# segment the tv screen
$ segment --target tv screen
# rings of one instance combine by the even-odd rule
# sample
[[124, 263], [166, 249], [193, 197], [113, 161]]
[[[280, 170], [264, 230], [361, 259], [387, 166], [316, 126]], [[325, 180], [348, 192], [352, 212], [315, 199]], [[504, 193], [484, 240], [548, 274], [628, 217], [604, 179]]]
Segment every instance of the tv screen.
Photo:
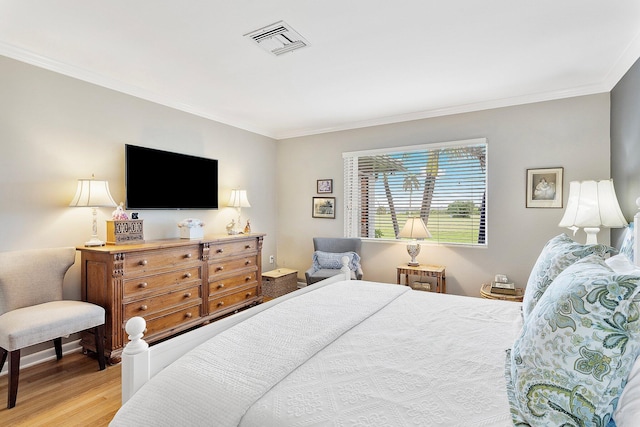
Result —
[[218, 160], [200, 157], [125, 144], [125, 177], [126, 209], [218, 209]]

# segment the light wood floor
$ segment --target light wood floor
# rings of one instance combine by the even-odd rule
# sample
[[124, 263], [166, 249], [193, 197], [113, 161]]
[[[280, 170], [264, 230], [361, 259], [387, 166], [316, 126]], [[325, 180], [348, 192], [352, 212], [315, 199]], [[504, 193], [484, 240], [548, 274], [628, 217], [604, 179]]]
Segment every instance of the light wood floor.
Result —
[[120, 406], [121, 398], [121, 365], [108, 365], [104, 371], [99, 371], [97, 360], [78, 352], [66, 355], [59, 361], [51, 361], [21, 370], [16, 407], [6, 410], [7, 394], [7, 376], [0, 377], [0, 426], [27, 426], [31, 427], [42, 426], [107, 426]]

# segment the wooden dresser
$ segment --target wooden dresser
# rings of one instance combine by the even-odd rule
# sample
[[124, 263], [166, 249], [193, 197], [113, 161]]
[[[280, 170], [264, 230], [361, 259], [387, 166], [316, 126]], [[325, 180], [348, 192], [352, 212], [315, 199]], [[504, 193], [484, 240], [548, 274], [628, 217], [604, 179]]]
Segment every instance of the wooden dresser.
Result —
[[[264, 234], [208, 236], [200, 240], [178, 239], [152, 241], [140, 244], [110, 245], [99, 247], [77, 247], [81, 254], [81, 273], [82, 299], [103, 306], [106, 311], [106, 323], [105, 352], [111, 363], [119, 362], [123, 348], [127, 341], [124, 325], [129, 318], [136, 316], [144, 317], [147, 322], [146, 341], [152, 343], [193, 327], [201, 325], [238, 310], [262, 302], [261, 285], [261, 253]], [[94, 339], [90, 332], [82, 332], [81, 344], [85, 350], [95, 351]]]

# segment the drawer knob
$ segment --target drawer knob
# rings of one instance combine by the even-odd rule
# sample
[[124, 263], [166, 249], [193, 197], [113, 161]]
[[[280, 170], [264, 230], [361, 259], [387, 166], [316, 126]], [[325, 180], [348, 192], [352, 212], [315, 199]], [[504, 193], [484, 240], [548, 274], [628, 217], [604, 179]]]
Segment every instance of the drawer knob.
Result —
[[216, 269], [216, 271], [220, 271], [224, 270], [224, 267], [222, 266], [218, 266]]
[[251, 296], [253, 294], [251, 292], [247, 292], [246, 295], [247, 298]]
[[145, 311], [149, 308], [148, 307], [147, 305], [141, 305], [140, 308], [140, 310]]
[[187, 253], [185, 256], [185, 258], [192, 258], [192, 254], [191, 253]]
[[245, 281], [250, 281], [251, 280], [251, 276], [247, 276], [246, 278], [245, 276]]
[[217, 303], [217, 306], [220, 307], [224, 306], [224, 301], [221, 301]]
[[251, 264], [251, 260], [246, 260], [245, 263], [245, 265], [250, 265]]
[[221, 289], [225, 287], [224, 283], [220, 283], [218, 286], [218, 289]]
[[190, 298], [192, 294], [190, 293], [192, 292], [188, 292], [184, 294], [185, 299], [186, 298]]
[[187, 312], [185, 315], [186, 318], [190, 318], [192, 317], [192, 313], [191, 312]]
[[251, 249], [251, 246], [249, 245], [245, 245], [245, 249]]
[[224, 249], [223, 248], [219, 248], [215, 251], [218, 253], [223, 253], [224, 251]]
[[141, 260], [139, 263], [139, 265], [144, 266], [145, 266], [149, 263], [148, 262], [145, 258], [145, 260]]
[[139, 287], [141, 288], [145, 288], [149, 285], [148, 284], [147, 282], [143, 282], [139, 284]]
[[190, 273], [185, 273], [184, 276], [184, 278], [191, 278], [192, 274]]

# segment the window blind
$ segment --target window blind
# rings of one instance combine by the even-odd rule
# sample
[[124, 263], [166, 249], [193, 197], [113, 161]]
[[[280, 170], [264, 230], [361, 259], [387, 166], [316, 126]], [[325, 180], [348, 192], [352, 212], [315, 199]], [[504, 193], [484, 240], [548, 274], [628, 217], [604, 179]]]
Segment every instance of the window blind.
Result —
[[421, 217], [432, 235], [431, 240], [440, 243], [486, 245], [487, 141], [483, 138], [470, 140], [385, 149], [343, 153], [344, 169], [344, 198], [345, 236], [378, 239], [396, 239], [408, 217]]

